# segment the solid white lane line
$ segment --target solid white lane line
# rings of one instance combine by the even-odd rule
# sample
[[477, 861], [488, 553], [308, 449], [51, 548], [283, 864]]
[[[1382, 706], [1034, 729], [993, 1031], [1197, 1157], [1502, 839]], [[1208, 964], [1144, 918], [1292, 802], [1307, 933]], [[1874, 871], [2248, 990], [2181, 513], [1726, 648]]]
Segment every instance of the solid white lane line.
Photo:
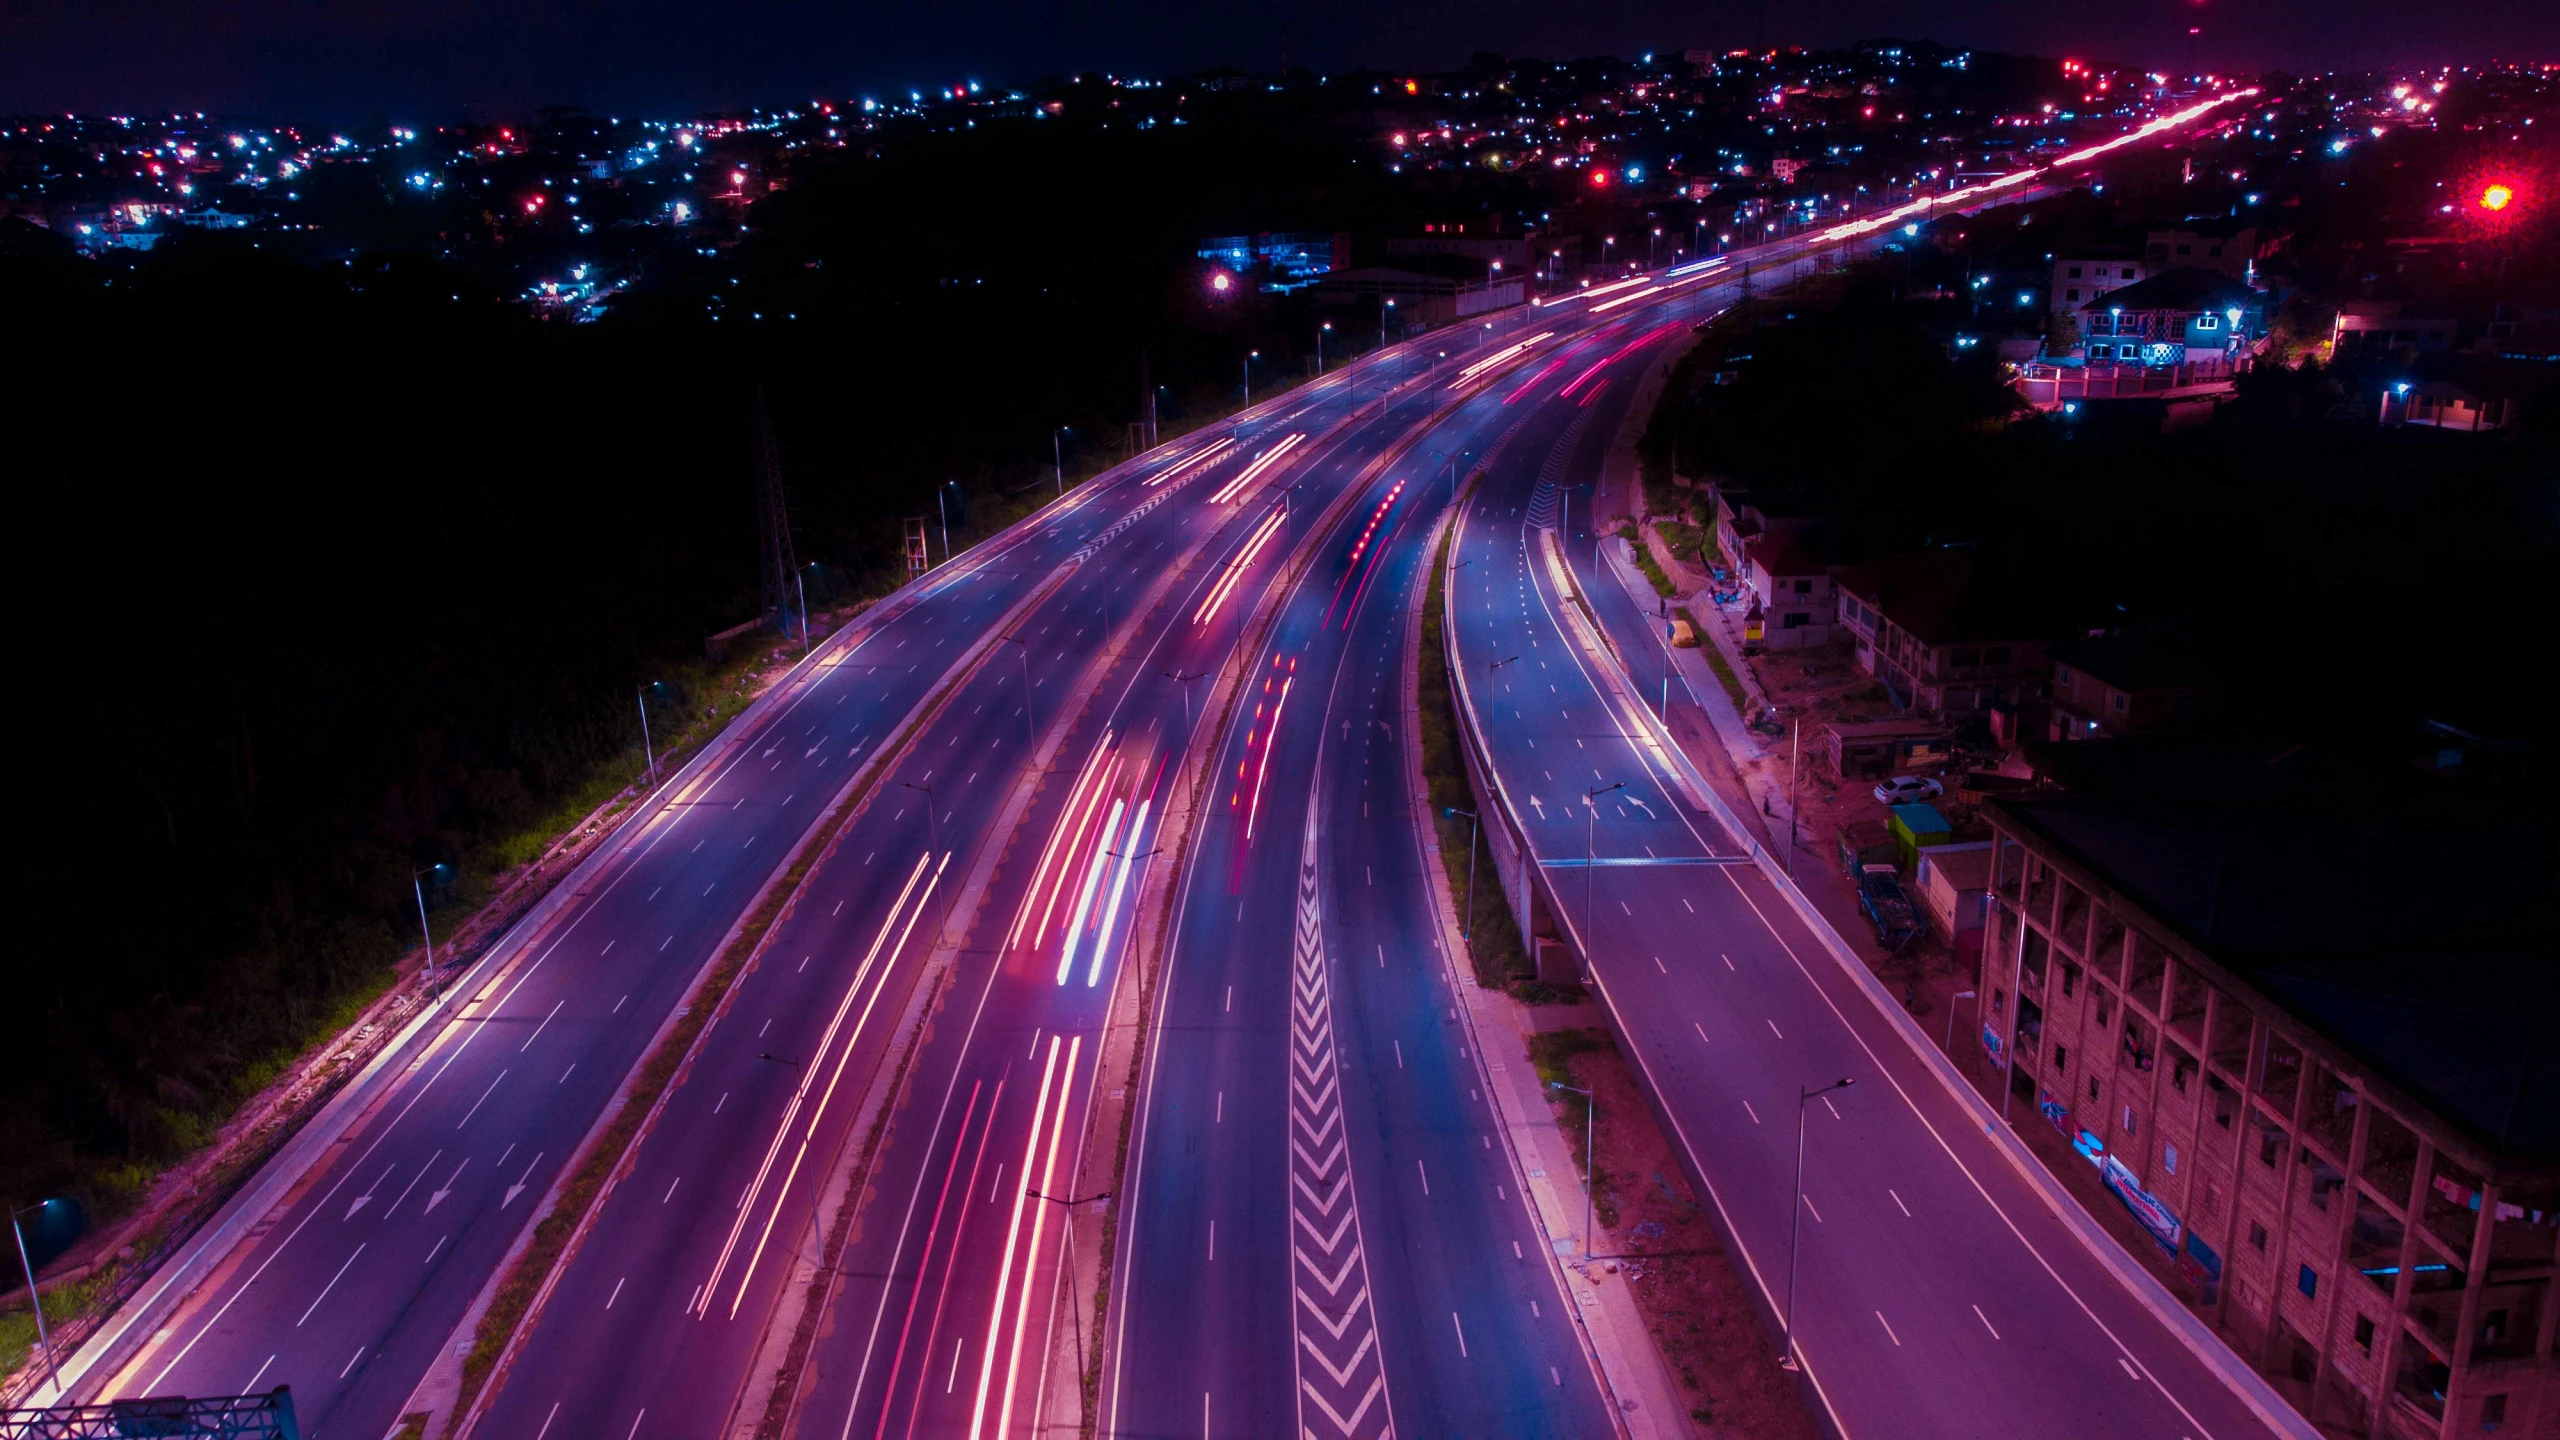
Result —
[[241, 1388], [239, 1394], [248, 1395], [257, 1393], [257, 1382], [273, 1364], [277, 1356], [272, 1353], [252, 1376], [247, 1384]]
[[456, 1127], [457, 1131], [464, 1127], [497, 1086], [505, 1077], [508, 1071], [502, 1070], [481, 1097], [476, 1101]]
[[441, 1235], [422, 1264], [431, 1264], [436, 1256], [450, 1237]]
[[556, 1417], [561, 1406], [561, 1402], [556, 1402], [547, 1414], [544, 1423], [538, 1431], [535, 1440], [544, 1440], [551, 1425]]
[[347, 1364], [342, 1370], [338, 1378], [342, 1380], [350, 1373], [364, 1352], [365, 1346], [359, 1346]]
[[1457, 1313], [1453, 1311], [1451, 1316], [1456, 1333], [1462, 1359], [1469, 1357], [1464, 1337], [1462, 1324]]
[[322, 1289], [297, 1323], [297, 1328], [308, 1321], [311, 1315], [361, 1254], [366, 1245], [361, 1242], [340, 1269]]

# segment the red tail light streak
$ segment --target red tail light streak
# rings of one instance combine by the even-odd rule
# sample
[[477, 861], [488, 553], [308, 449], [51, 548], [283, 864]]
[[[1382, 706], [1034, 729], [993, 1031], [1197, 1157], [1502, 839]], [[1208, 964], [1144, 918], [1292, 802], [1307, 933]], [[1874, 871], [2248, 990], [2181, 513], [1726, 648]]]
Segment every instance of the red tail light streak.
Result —
[[[1365, 587], [1367, 574], [1374, 571], [1376, 556], [1371, 553], [1371, 545], [1408, 482], [1398, 479], [1374, 510], [1370, 519], [1348, 552], [1346, 573], [1337, 588], [1337, 595], [1325, 618], [1325, 625], [1330, 626], [1336, 613], [1342, 614], [1346, 629], [1356, 606], [1359, 590]], [[1348, 606], [1344, 604], [1346, 592], [1352, 603]], [[1377, 554], [1384, 554], [1381, 546]]]

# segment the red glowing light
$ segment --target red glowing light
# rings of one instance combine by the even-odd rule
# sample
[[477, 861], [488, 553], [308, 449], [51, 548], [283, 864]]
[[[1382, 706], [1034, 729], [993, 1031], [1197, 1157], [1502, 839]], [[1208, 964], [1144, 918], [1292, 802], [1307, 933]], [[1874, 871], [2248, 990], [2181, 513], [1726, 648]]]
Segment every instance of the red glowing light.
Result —
[[2505, 211], [2514, 201], [2517, 195], [2512, 187], [2503, 183], [2491, 183], [2482, 190], [2478, 202], [2483, 209], [2493, 212]]
[[1604, 188], [1609, 182], [1608, 172], [1604, 170], [1594, 170], [1590, 175], [1591, 184], [1596, 188]]

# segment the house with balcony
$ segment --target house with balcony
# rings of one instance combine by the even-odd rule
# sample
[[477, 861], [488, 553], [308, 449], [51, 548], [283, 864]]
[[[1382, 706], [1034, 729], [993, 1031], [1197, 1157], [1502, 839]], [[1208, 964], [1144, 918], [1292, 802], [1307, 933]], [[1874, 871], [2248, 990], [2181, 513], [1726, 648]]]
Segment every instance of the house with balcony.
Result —
[[1996, 704], [2040, 696], [2051, 667], [2043, 631], [1979, 575], [1970, 551], [1940, 548], [1892, 554], [1836, 573], [1839, 623], [1855, 644], [1857, 663], [1883, 685], [1897, 708], [1937, 718], [1986, 711]]
[[1835, 583], [1827, 567], [1814, 558], [1807, 533], [1795, 530], [1766, 530], [1744, 545], [1743, 581], [1751, 596], [1746, 622], [1746, 637], [1755, 618], [1761, 631], [1760, 643], [1772, 651], [1804, 649], [1829, 644], [1834, 637], [1838, 603]]
[[2152, 368], [2186, 365], [2208, 368], [2236, 363], [2249, 344], [2264, 335], [2265, 296], [2245, 284], [2208, 269], [2190, 266], [2173, 268], [2086, 302], [2080, 309], [2081, 358], [2089, 365], [2133, 365]]
[[2049, 293], [2049, 309], [2064, 334], [2057, 336], [2056, 350], [2076, 345], [2084, 306], [2146, 278], [2153, 272], [2149, 263], [2128, 249], [2056, 258]]

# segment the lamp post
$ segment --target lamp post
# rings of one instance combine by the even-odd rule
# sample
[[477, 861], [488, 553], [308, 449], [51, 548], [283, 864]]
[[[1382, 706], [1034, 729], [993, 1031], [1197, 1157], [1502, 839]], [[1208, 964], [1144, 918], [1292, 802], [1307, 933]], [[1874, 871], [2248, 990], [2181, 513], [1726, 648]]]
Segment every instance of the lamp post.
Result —
[[448, 868], [444, 863], [438, 863], [422, 869], [413, 869], [413, 896], [416, 900], [424, 942], [426, 972], [432, 976], [435, 964], [433, 954], [431, 929], [423, 899], [422, 878], [428, 874], [440, 874]]
[[1021, 657], [1025, 699], [1026, 731], [1027, 739], [1036, 751], [1037, 746], [1036, 729], [1032, 715], [1032, 686], [1027, 657], [1028, 648], [1027, 642], [1014, 635], [999, 635], [998, 641], [1015, 644]]
[[1177, 670], [1162, 671], [1164, 677], [1173, 680], [1182, 686], [1185, 706], [1185, 730], [1189, 730], [1191, 723], [1191, 683], [1204, 676], [1209, 672], [1200, 672], [1185, 674]]
[[[804, 657], [809, 653], [811, 642], [811, 629], [806, 598], [804, 578], [806, 568], [817, 568], [817, 562], [811, 562], [808, 566], [794, 572], [795, 590], [800, 604], [803, 647]], [[946, 524], [945, 535], [946, 561], [949, 556]]]
[[1316, 336], [1316, 344], [1319, 376], [1323, 375], [1325, 367], [1323, 356], [1323, 337], [1333, 329], [1331, 321], [1326, 321], [1321, 324]]
[[[929, 783], [902, 782], [901, 786], [923, 793], [927, 799], [929, 834], [929, 845], [932, 851], [939, 853], [937, 804], [933, 789]], [[937, 945], [943, 942], [947, 928], [950, 904], [949, 889], [944, 888], [945, 899], [935, 938]]]
[[653, 682], [637, 687], [637, 696], [640, 720], [644, 741], [644, 754], [646, 758], [650, 780], [653, 787], [658, 781], [658, 769], [654, 757], [654, 747], [649, 728], [646, 709], [646, 697], [649, 690], [660, 686], [662, 682]]
[[1954, 1018], [1954, 1001], [1977, 998], [1977, 992], [1972, 990], [1959, 991], [1951, 996], [1946, 1031], [1945, 1051], [1952, 1057], [1952, 1033]]
[[1596, 1192], [1596, 1173], [1594, 1169], [1594, 1141], [1596, 1134], [1596, 1098], [1591, 1090], [1556, 1082], [1548, 1082], [1551, 1089], [1581, 1095], [1586, 1103], [1586, 1157], [1585, 1172], [1586, 1210], [1583, 1237], [1583, 1264], [1588, 1264], [1594, 1259], [1594, 1196]]
[[1783, 1344], [1781, 1366], [1791, 1371], [1799, 1368], [1794, 1349], [1794, 1316], [1793, 1309], [1803, 1194], [1802, 1178], [1805, 1147], [1805, 1110], [1810, 1100], [1854, 1085], [1854, 1079], [1843, 1078], [1818, 1089], [1799, 1088], [1798, 1139], [1795, 1169], [1795, 1201], [1791, 1208], [1790, 1241], [1786, 1309], [1782, 1318]]
[[1654, 226], [1651, 231], [1648, 248], [1648, 269], [1653, 268], [1657, 259], [1659, 242], [1663, 232], [1660, 226]]
[[1053, 465], [1056, 481], [1056, 494], [1062, 497], [1063, 491], [1062, 435], [1068, 431], [1069, 427], [1054, 427], [1053, 432]]
[[1586, 970], [1590, 967], [1593, 946], [1592, 935], [1595, 866], [1594, 861], [1594, 847], [1596, 832], [1596, 800], [1598, 796], [1626, 788], [1623, 781], [1608, 786], [1590, 789], [1586, 793], [1586, 896], [1584, 936]]
[[1249, 351], [1242, 364], [1244, 404], [1247, 409], [1251, 404], [1250, 379], [1250, 368], [1253, 359], [1258, 358], [1258, 350]]
[[35, 1276], [20, 1221], [22, 1215], [48, 1209], [56, 1202], [50, 1199], [11, 1213], [11, 1223], [28, 1289], [31, 1308], [34, 1313], [41, 1347], [44, 1351], [57, 1398], [61, 1397], [63, 1388], [58, 1369], [58, 1358], [51, 1344]]
[[1475, 881], [1476, 865], [1480, 824], [1478, 815], [1474, 812], [1449, 807], [1444, 813], [1449, 816], [1467, 818], [1470, 822], [1470, 861], [1469, 859], [1466, 910], [1462, 926], [1462, 939], [1472, 946], [1473, 889]]
[[951, 560], [952, 552], [948, 534], [947, 506], [945, 502], [946, 491], [957, 482], [946, 481], [937, 487], [936, 496], [942, 539], [945, 552], [945, 564]]
[[[1080, 1428], [1083, 1415], [1083, 1383], [1087, 1363], [1082, 1339], [1080, 1305], [1076, 1303], [1073, 1293], [1076, 1282], [1072, 1221], [1072, 1214], [1062, 1228], [1065, 1236], [1066, 1266], [1070, 1296], [1070, 1309], [1079, 1363], [1077, 1391]], [[1111, 1198], [1112, 1192], [1107, 1191], [1080, 1198], [1055, 1197], [1027, 1187], [1025, 1193], [1030, 1197], [1071, 1210], [1075, 1207]]]

